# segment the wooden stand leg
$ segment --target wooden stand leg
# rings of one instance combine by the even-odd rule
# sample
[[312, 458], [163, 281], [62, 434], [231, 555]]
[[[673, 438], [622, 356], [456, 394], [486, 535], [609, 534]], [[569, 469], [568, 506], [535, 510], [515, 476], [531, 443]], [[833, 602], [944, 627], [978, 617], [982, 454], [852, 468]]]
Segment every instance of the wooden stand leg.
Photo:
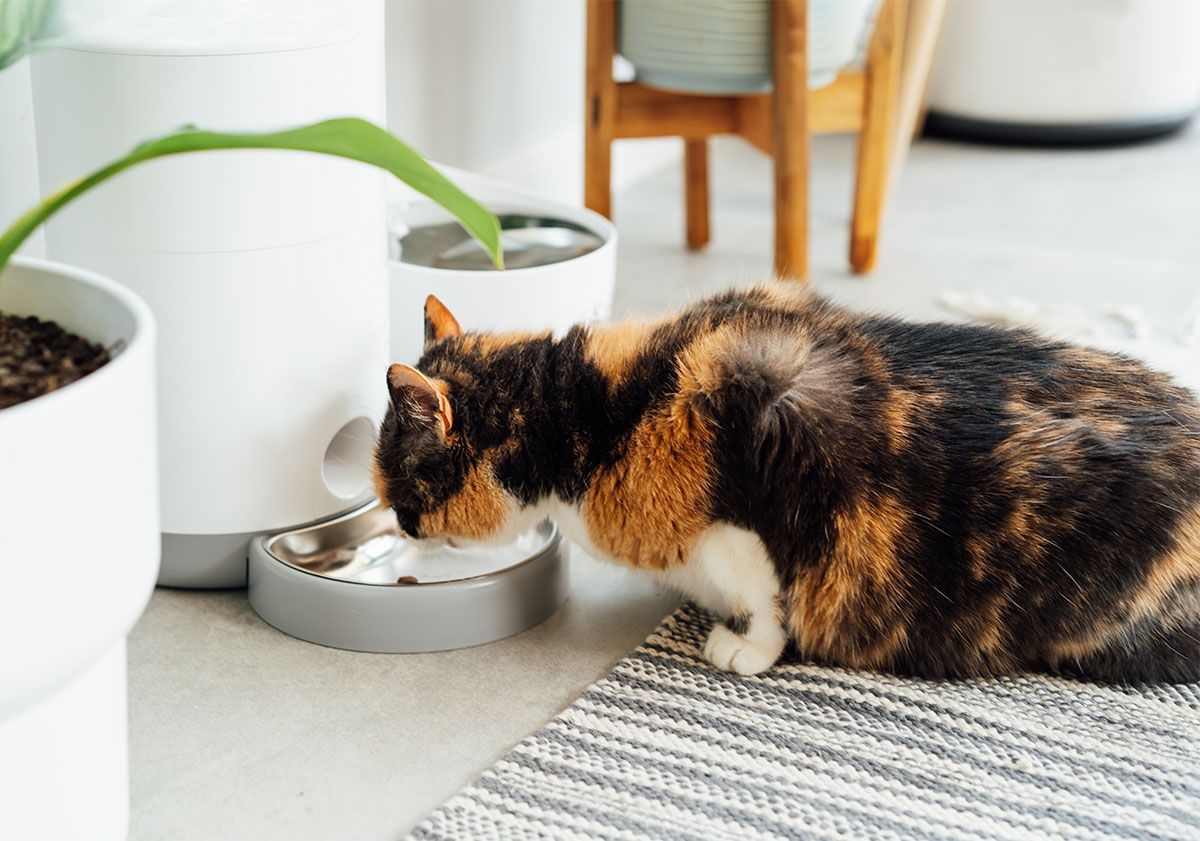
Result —
[[709, 194], [708, 173], [708, 146], [706, 138], [685, 138], [685, 193], [687, 238], [688, 246], [693, 249], [703, 248], [710, 240]]
[[616, 38], [616, 3], [612, 0], [587, 0], [586, 110], [585, 125], [584, 177], [584, 202], [587, 207], [607, 217], [611, 217], [611, 145], [614, 139], [617, 89], [612, 72]]
[[773, 5], [773, 83], [772, 110], [775, 181], [775, 272], [781, 278], [804, 279], [807, 275], [808, 199], [809, 146], [807, 65], [806, 44], [807, 28], [805, 0], [777, 0]]
[[858, 143], [858, 158], [849, 256], [852, 270], [856, 273], [870, 272], [876, 262], [880, 224], [889, 180], [888, 168], [892, 150], [896, 92], [902, 55], [899, 47], [903, 31], [903, 9], [900, 0], [885, 0], [868, 51], [863, 109], [863, 121]]

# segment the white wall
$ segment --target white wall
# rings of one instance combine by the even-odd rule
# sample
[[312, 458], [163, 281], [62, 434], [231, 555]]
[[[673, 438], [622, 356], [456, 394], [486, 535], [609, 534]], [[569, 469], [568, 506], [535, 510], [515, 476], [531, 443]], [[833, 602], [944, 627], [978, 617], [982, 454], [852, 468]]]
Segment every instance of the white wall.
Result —
[[[574, 205], [582, 199], [585, 3], [581, 0], [387, 0], [387, 102], [389, 128], [432, 159], [517, 184]], [[6, 223], [38, 198], [27, 59], [0, 73], [0, 223]], [[674, 139], [618, 141], [614, 154], [614, 186], [619, 189], [681, 159], [681, 145]]]
[[[512, 182], [565, 202], [581, 201], [584, 104], [585, 8], [584, 0], [386, 0], [388, 128], [432, 159]], [[681, 158], [681, 145], [675, 139], [619, 142], [614, 157], [614, 185], [619, 188]]]
[[[29, 64], [29, 59], [25, 58], [0, 71], [0, 230], [7, 228], [16, 218], [39, 199], [39, 192]], [[20, 253], [36, 256], [44, 255], [43, 233], [39, 230], [20, 248]]]

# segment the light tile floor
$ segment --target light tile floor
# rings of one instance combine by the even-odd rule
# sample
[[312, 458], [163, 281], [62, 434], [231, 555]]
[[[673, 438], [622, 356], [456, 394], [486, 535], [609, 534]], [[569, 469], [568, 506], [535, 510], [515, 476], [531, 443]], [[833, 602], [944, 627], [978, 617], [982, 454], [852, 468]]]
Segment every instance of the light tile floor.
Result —
[[[573, 698], [638, 643], [675, 602], [673, 596], [626, 572], [577, 555], [572, 562], [571, 600], [552, 620], [526, 634], [482, 648], [431, 655], [387, 656], [334, 651], [291, 639], [258, 621], [241, 592], [158, 591], [130, 640], [132, 805], [131, 839], [395, 839]], [[850, 305], [923, 317], [941, 317], [936, 296], [948, 287], [1083, 304], [1099, 312], [1110, 303], [1139, 305], [1166, 336], [1200, 303], [1200, 128], [1166, 141], [1125, 149], [1060, 152], [1003, 149], [924, 142], [915, 147], [887, 218], [880, 266], [871, 278], [850, 277], [844, 260], [853, 147], [848, 138], [819, 138], [814, 145], [813, 278], [819, 289]], [[666, 171], [617, 198], [616, 217], [622, 235], [616, 312], [657, 313], [734, 283], [762, 279], [769, 272], [771, 232], [769, 162], [731, 141], [718, 144], [714, 154], [714, 241], [703, 254], [684, 251], [680, 174]]]

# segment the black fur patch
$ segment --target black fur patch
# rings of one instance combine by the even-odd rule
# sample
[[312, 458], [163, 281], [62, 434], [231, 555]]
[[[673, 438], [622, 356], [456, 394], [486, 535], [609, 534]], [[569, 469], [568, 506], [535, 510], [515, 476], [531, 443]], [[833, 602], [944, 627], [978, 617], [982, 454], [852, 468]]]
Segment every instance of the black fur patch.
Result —
[[734, 633], [740, 636], [744, 636], [750, 628], [751, 618], [748, 614], [742, 613], [735, 613], [726, 619], [724, 623], [727, 628]]

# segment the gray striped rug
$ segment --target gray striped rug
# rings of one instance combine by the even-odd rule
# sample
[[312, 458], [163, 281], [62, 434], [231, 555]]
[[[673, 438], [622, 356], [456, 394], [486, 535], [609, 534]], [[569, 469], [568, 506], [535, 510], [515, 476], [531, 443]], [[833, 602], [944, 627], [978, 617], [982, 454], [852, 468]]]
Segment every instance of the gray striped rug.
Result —
[[784, 665], [752, 679], [717, 672], [702, 659], [701, 649], [711, 618], [687, 606], [671, 617], [637, 650], [540, 731], [531, 736], [413, 831], [415, 839], [578, 839], [939, 838], [1200, 839], [1200, 686], [1147, 688], [1106, 687], [1044, 677], [960, 682], [931, 682], [804, 665]]

